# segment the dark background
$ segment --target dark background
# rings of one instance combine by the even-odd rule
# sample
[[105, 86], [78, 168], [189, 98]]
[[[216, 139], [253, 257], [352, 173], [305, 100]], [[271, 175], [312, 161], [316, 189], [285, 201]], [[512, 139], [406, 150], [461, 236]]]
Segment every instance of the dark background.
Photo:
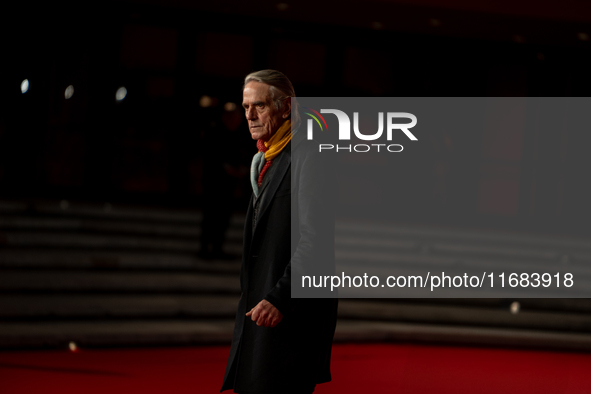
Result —
[[[228, 210], [245, 210], [250, 191], [246, 173], [255, 149], [240, 109], [242, 80], [248, 72], [266, 68], [280, 69], [293, 81], [298, 96], [588, 96], [591, 88], [591, 5], [584, 2], [499, 2], [484, 4], [462, 1], [355, 1], [342, 3], [205, 1], [104, 1], [75, 6], [60, 2], [43, 8], [24, 6], [8, 14], [3, 36], [2, 113], [0, 120], [0, 198], [11, 200], [61, 199], [198, 209], [207, 201], [207, 190], [223, 184]], [[587, 153], [591, 132], [563, 131], [547, 135], [528, 130], [518, 135], [477, 131], [469, 135], [444, 134], [424, 140], [422, 181], [406, 185], [421, 195], [421, 204], [399, 213], [401, 222], [483, 227], [572, 235], [589, 235], [588, 174], [591, 157]], [[437, 215], [419, 215], [425, 204], [436, 207]], [[129, 93], [118, 103], [114, 94], [123, 85]], [[63, 93], [68, 85], [74, 85], [75, 95], [66, 100]], [[26, 77], [31, 88], [23, 95], [19, 86]]]
[[[251, 71], [269, 68], [281, 70], [293, 81], [298, 97], [588, 96], [591, 89], [591, 2], [575, 0], [526, 2], [509, 0], [491, 2], [418, 0], [323, 2], [142, 0], [132, 1], [23, 3], [5, 5], [0, 20], [0, 348], [189, 345], [230, 344], [238, 299], [245, 208], [251, 191], [247, 173], [255, 149], [240, 107], [243, 77]], [[423, 133], [392, 172], [400, 190], [391, 221], [397, 234], [381, 244], [407, 265], [434, 264], [443, 271], [450, 264], [460, 267], [477, 262], [489, 272], [509, 264], [517, 274], [524, 266], [540, 272], [551, 264], [561, 264], [561, 273], [591, 265], [589, 182], [591, 132], [561, 127], [547, 133], [530, 124], [509, 129], [491, 127], [512, 120], [513, 113], [482, 130]], [[340, 300], [335, 342], [390, 341], [582, 351], [591, 350], [591, 303], [586, 299], [436, 298], [432, 299]], [[373, 235], [360, 226], [352, 236], [362, 243], [375, 244]], [[124, 85], [128, 95], [118, 103], [114, 94]], [[29, 91], [21, 93], [22, 80], [30, 81]], [[65, 99], [67, 86], [74, 86], [74, 96]], [[577, 276], [576, 283], [587, 283], [587, 276]]]

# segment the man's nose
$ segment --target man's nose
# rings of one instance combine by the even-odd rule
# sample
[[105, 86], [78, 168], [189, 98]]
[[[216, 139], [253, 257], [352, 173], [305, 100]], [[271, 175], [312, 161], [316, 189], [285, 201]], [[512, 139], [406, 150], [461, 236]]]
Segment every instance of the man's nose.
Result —
[[246, 119], [248, 120], [252, 120], [256, 119], [256, 112], [254, 108], [250, 108], [246, 109]]

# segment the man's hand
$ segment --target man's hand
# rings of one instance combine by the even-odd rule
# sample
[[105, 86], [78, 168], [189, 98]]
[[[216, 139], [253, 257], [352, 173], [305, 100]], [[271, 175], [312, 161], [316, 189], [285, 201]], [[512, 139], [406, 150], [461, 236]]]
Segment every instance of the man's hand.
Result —
[[262, 300], [250, 311], [245, 315], [251, 318], [252, 321], [256, 322], [257, 326], [274, 327], [281, 321], [283, 316], [281, 312], [274, 306], [269, 302], [265, 300]]

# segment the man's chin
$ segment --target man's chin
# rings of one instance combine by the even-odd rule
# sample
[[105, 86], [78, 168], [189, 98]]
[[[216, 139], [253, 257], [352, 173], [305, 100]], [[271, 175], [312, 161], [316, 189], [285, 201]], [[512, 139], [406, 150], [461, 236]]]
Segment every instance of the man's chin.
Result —
[[258, 141], [260, 139], [267, 140], [263, 137], [266, 137], [260, 133], [251, 133], [251, 137], [253, 140], [257, 140]]
[[261, 138], [261, 134], [259, 132], [255, 131], [249, 130], [251, 135], [251, 137], [253, 140], [257, 140]]

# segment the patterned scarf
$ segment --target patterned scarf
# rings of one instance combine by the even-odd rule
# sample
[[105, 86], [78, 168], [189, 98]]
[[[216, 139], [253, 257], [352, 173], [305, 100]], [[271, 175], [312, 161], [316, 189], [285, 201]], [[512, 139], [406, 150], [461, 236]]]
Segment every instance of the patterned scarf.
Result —
[[257, 142], [258, 153], [254, 155], [251, 166], [250, 176], [251, 180], [251, 183], [255, 196], [258, 197], [263, 178], [266, 172], [272, 163], [273, 159], [277, 156], [290, 141], [292, 136], [291, 129], [291, 122], [289, 119], [284, 122], [273, 136], [269, 140], [265, 142], [259, 139]]

